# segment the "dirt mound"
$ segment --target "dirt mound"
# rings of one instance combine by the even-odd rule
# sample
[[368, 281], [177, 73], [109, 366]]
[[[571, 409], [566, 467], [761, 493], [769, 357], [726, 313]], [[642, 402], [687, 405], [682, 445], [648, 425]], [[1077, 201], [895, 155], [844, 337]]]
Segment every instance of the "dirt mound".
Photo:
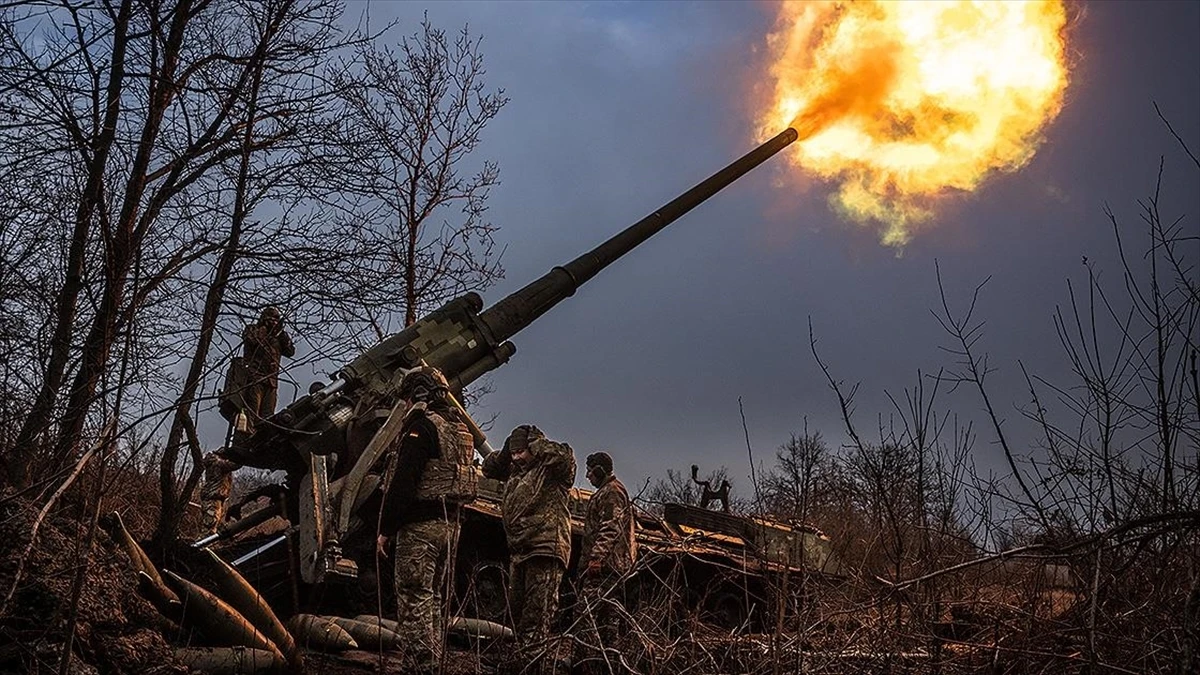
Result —
[[[42, 522], [34, 546], [28, 547], [36, 512], [30, 503], [14, 500], [4, 505], [0, 518], [0, 626], [0, 672], [57, 673], [68, 636], [74, 582], [80, 566], [86, 563], [87, 522], [52, 514]], [[137, 593], [135, 577], [127, 556], [98, 528], [80, 590], [72, 644], [71, 673], [156, 674], [187, 673], [174, 657], [163, 633], [171, 628], [153, 607]], [[19, 579], [13, 582], [24, 557]]]

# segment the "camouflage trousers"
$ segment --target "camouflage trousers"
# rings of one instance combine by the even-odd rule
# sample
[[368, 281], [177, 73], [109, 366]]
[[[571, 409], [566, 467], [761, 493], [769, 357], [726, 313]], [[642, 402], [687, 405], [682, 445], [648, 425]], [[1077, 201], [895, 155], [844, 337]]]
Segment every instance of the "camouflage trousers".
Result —
[[243, 400], [246, 405], [246, 412], [252, 429], [257, 427], [260, 420], [265, 419], [274, 414], [277, 401], [277, 387], [269, 381], [256, 381], [248, 386], [243, 393]]
[[459, 523], [437, 519], [403, 525], [395, 536], [394, 565], [394, 583], [397, 608], [397, 631], [402, 637], [407, 657], [417, 669], [433, 669], [441, 660], [446, 626], [443, 591], [452, 580], [451, 557], [456, 549], [459, 532]]
[[575, 647], [574, 661], [584, 675], [598, 675], [624, 672], [620, 664], [620, 653], [617, 648], [621, 622], [621, 610], [624, 605], [624, 580], [617, 574], [592, 574], [584, 576], [578, 587], [578, 603], [575, 617], [578, 641]]
[[559, 600], [559, 588], [564, 571], [563, 563], [557, 557], [537, 556], [511, 564], [510, 572], [509, 603], [513, 619], [518, 651], [516, 657], [520, 665], [518, 672], [535, 674], [552, 672], [555, 662], [556, 643], [550, 639], [552, 625], [557, 612]]
[[217, 532], [218, 528], [224, 521], [227, 510], [227, 498], [221, 497], [202, 497], [202, 502], [203, 528], [206, 533], [213, 534]]

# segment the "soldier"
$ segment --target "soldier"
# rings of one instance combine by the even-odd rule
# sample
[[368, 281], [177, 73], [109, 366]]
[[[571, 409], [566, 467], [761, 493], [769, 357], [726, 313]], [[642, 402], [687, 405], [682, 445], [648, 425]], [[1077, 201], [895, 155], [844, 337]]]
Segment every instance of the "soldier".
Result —
[[583, 612], [583, 643], [586, 654], [581, 666], [585, 674], [614, 672], [620, 655], [615, 649], [619, 623], [618, 604], [623, 602], [624, 577], [636, 561], [637, 550], [634, 535], [634, 513], [626, 488], [614, 474], [612, 457], [603, 451], [588, 455], [586, 477], [596, 490], [588, 501], [579, 567], [581, 579], [579, 595]]
[[568, 500], [575, 473], [575, 461], [570, 445], [549, 440], [536, 426], [524, 425], [517, 427], [506, 440], [503, 449], [486, 457], [482, 467], [484, 476], [504, 481], [501, 509], [510, 557], [509, 599], [522, 664], [529, 666], [529, 672], [545, 672], [553, 663], [553, 659], [543, 656], [551, 650], [549, 643], [551, 625], [557, 611], [559, 586], [570, 557], [570, 522]]
[[213, 534], [224, 521], [226, 514], [226, 503], [232, 492], [233, 479], [232, 472], [240, 466], [225, 456], [222, 449], [207, 454], [203, 459], [204, 477], [200, 493], [203, 516], [203, 526], [206, 533]]
[[471, 468], [474, 452], [470, 433], [449, 400], [448, 384], [440, 372], [431, 367], [422, 367], [403, 376], [397, 396], [409, 404], [402, 429], [388, 449], [390, 458], [384, 481], [385, 489], [379, 517], [377, 551], [382, 558], [394, 539], [394, 576], [398, 626], [408, 657], [418, 673], [435, 673], [441, 660], [445, 630], [442, 591], [453, 577], [452, 564], [459, 533], [459, 505], [475, 497], [475, 475]]
[[257, 323], [247, 325], [243, 333], [243, 343], [244, 347], [243, 364], [247, 372], [247, 385], [243, 396], [250, 419], [253, 424], [272, 415], [275, 410], [281, 356], [293, 357], [296, 351], [291, 338], [283, 328], [283, 321], [279, 310], [271, 305], [263, 309]]

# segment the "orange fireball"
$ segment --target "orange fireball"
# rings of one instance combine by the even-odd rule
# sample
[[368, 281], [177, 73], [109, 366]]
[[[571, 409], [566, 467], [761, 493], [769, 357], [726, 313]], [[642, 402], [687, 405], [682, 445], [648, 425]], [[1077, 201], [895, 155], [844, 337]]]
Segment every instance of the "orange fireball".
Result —
[[1064, 36], [1067, 13], [1061, 1], [864, 0], [852, 2], [784, 2], [769, 44], [773, 52], [774, 103], [759, 123], [763, 139], [788, 126], [801, 133], [790, 157], [801, 169], [838, 184], [831, 200], [838, 212], [857, 222], [881, 222], [883, 243], [900, 246], [909, 240], [914, 226], [932, 217], [935, 200], [955, 191], [973, 191], [990, 173], [1017, 170], [1029, 162], [1041, 142], [1044, 128], [1061, 110], [1067, 79]]

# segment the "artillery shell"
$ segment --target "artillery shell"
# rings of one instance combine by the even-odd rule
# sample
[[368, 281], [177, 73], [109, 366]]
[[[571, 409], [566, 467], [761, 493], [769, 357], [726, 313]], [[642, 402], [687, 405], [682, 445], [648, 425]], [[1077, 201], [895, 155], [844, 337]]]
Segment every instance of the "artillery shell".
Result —
[[277, 652], [267, 650], [243, 647], [193, 647], [189, 648], [175, 648], [174, 653], [176, 658], [192, 671], [199, 671], [208, 675], [247, 675], [282, 670], [284, 663], [279, 657]]
[[515, 634], [510, 628], [501, 624], [481, 619], [455, 616], [451, 618], [447, 629], [452, 632], [459, 632], [479, 638], [495, 639], [500, 638], [512, 638]]
[[164, 570], [168, 580], [184, 598], [184, 620], [200, 628], [207, 637], [226, 646], [243, 646], [272, 651], [282, 663], [284, 658], [274, 643], [235, 609], [212, 593], [168, 570]]
[[403, 643], [403, 638], [398, 634], [384, 627], [377, 622], [369, 623], [341, 617], [323, 617], [344, 630], [356, 641], [360, 648], [371, 650], [395, 650], [400, 648]]
[[[480, 638], [492, 639], [503, 638], [512, 638], [514, 634], [511, 628], [498, 623], [475, 618], [459, 617], [451, 617], [447, 627], [449, 631], [456, 632]], [[379, 625], [388, 630], [398, 632], [399, 624], [393, 620], [367, 614], [354, 616], [354, 620], [372, 625]]]
[[181, 620], [183, 605], [175, 595], [163, 585], [156, 584], [150, 576], [139, 569], [136, 574], [139, 593], [145, 598], [165, 617], [177, 623]]
[[378, 625], [386, 629], [398, 633], [399, 625], [397, 621], [368, 614], [353, 616], [353, 620], [365, 623], [369, 625]]
[[179, 604], [179, 597], [166, 585], [162, 576], [141, 547], [132, 537], [125, 526], [119, 513], [114, 511], [107, 520], [105, 528], [127, 554], [136, 571], [144, 572], [156, 588], [154, 595], [164, 597], [170, 603]]
[[223, 599], [275, 644], [294, 670], [301, 670], [303, 663], [302, 655], [294, 640], [270, 606], [244, 577], [209, 548], [204, 551], [209, 557], [217, 589]]
[[357, 648], [358, 644], [345, 630], [323, 617], [307, 614], [296, 614], [287, 621], [286, 626], [300, 646], [326, 652], [334, 652]]

